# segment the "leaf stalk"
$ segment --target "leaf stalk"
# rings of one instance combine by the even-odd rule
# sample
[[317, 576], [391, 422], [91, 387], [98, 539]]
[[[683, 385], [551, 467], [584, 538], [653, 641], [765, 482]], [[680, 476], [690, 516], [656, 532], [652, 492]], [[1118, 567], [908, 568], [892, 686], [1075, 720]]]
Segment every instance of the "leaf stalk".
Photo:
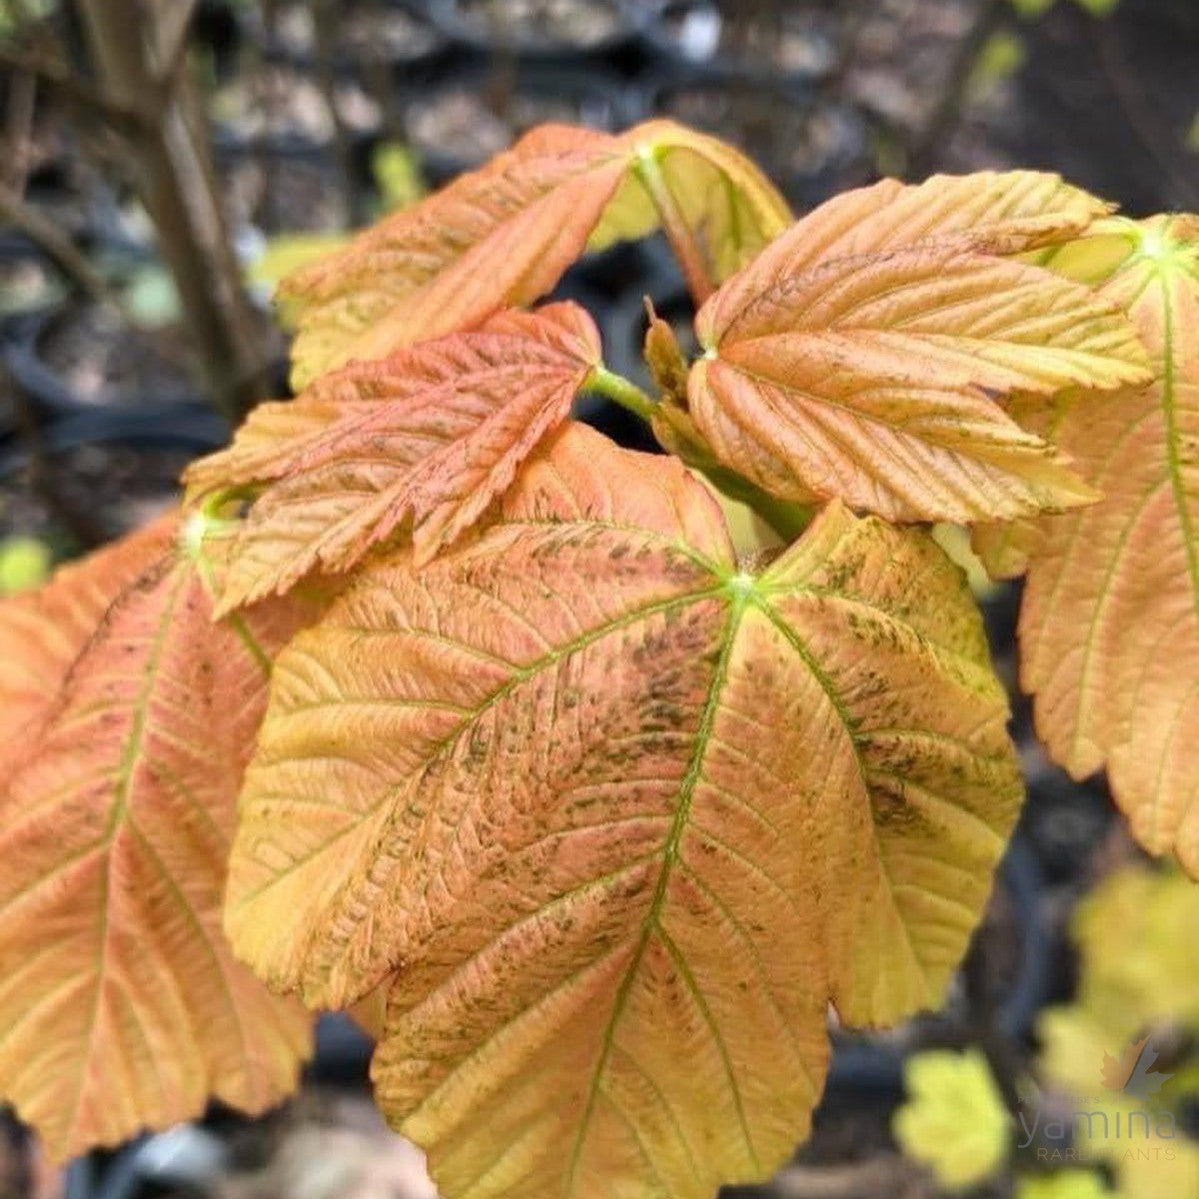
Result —
[[586, 389], [599, 393], [647, 422], [651, 421], [655, 411], [658, 406], [655, 400], [628, 379], [602, 365], [596, 365], [586, 380]]
[[698, 308], [713, 292], [715, 286], [706, 257], [679, 205], [662, 170], [655, 148], [648, 147], [639, 152], [633, 170], [645, 187], [658, 212], [664, 233], [678, 261], [693, 300]]

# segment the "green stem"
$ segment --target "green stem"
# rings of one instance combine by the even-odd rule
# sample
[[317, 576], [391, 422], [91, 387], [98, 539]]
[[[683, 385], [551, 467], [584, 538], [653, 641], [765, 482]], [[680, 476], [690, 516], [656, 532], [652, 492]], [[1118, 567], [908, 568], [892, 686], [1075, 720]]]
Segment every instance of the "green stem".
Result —
[[629, 380], [601, 365], [596, 365], [592, 370], [586, 382], [586, 388], [602, 395], [618, 404], [647, 422], [651, 420], [657, 404], [650, 396]]
[[[795, 540], [809, 524], [816, 510], [813, 506], [799, 504], [777, 498], [716, 461], [686, 421], [689, 436], [668, 439], [663, 445], [690, 468], [703, 474], [719, 490], [731, 499], [744, 503], [752, 509], [788, 543]], [[608, 398], [649, 423], [661, 405], [628, 379], [600, 365], [594, 367], [586, 382], [586, 388]]]
[[797, 539], [811, 522], [818, 509], [816, 505], [806, 505], [777, 498], [728, 468], [711, 464], [697, 467], [715, 487], [731, 499], [743, 503], [751, 509], [788, 544]]

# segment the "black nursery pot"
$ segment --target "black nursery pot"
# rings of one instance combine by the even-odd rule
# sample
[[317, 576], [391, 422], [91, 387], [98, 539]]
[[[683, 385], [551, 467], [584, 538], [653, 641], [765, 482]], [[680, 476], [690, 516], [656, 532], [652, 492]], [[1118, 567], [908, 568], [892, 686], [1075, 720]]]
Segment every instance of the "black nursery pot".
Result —
[[0, 232], [0, 337], [4, 337], [32, 315], [45, 311], [61, 301], [67, 290], [57, 271], [38, 249], [21, 234]]
[[424, 7], [432, 23], [450, 40], [480, 53], [515, 55], [524, 59], [569, 60], [592, 55], [603, 55], [631, 42], [641, 31], [653, 6], [637, 0], [426, 0]]
[[[13, 343], [19, 342], [27, 324], [53, 308], [66, 295], [66, 288], [53, 269], [22, 237], [0, 235], [0, 349], [6, 360], [11, 355]], [[10, 436], [16, 429], [18, 421], [10, 389], [4, 387], [0, 392], [0, 439]]]
[[635, 121], [639, 115], [636, 98], [620, 78], [597, 68], [566, 69], [535, 63], [493, 67], [472, 66], [439, 83], [412, 91], [404, 100], [404, 119], [411, 147], [418, 154], [431, 181], [438, 185], [465, 171], [476, 168], [535, 126], [548, 121], [576, 124], [605, 131], [616, 131]]
[[820, 95], [813, 89], [787, 84], [714, 77], [689, 78], [684, 74], [672, 74], [649, 90], [645, 105], [648, 111], [715, 134], [739, 148], [755, 160], [799, 210], [807, 210], [840, 191], [866, 183], [872, 173], [867, 125], [861, 113], [852, 105]]
[[166, 330], [142, 330], [123, 324], [118, 316], [92, 303], [83, 303], [35, 313], [20, 321], [5, 349], [6, 362], [14, 381], [40, 420], [55, 420], [101, 410], [141, 407], [151, 403], [180, 404], [199, 401], [199, 394], [191, 376], [186, 335], [178, 325]]
[[692, 76], [703, 75], [765, 83], [806, 84], [826, 76], [836, 68], [838, 53], [838, 23], [835, 17], [808, 5], [772, 5], [766, 14], [736, 0], [663, 0], [645, 26], [644, 37], [653, 55]]

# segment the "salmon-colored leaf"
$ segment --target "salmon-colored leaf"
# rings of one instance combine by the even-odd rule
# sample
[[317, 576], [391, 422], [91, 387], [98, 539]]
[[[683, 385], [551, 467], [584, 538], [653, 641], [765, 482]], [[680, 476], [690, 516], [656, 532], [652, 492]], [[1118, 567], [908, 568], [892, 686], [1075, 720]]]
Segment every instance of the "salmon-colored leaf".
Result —
[[776, 241], [769, 256], [754, 262], [746, 271], [745, 287], [759, 292], [788, 277], [839, 258], [878, 254], [929, 243], [997, 254], [1011, 254], [1075, 238], [1110, 210], [1109, 204], [1065, 182], [1056, 174], [1027, 171], [995, 172], [984, 171], [963, 175], [936, 175], [915, 186], [889, 179], [835, 196], [801, 219]]
[[824, 1078], [828, 1003], [851, 1023], [881, 1023], [938, 1001], [975, 924], [1020, 800], [1003, 694], [989, 667], [982, 626], [960, 574], [926, 535], [829, 507], [790, 550], [759, 571], [736, 561], [717, 505], [677, 462], [628, 453], [576, 424], [526, 466], [496, 525], [420, 569], [406, 551], [368, 565], [323, 620], [280, 656], [232, 857], [227, 926], [238, 952], [275, 986], [300, 988], [313, 1004], [349, 1002], [391, 979], [385, 1023], [372, 1074], [388, 1118], [427, 1148], [432, 1172], [447, 1198], [648, 1194], [707, 1199], [722, 1181], [766, 1177], [803, 1135]]
[[264, 654], [277, 648], [295, 626], [294, 614], [277, 608], [239, 618], [237, 630], [211, 624], [211, 602], [191, 562], [177, 556], [164, 525], [63, 572], [43, 590], [48, 622], [31, 629], [26, 602], [0, 608], [4, 643], [45, 670], [36, 738], [14, 728], [24, 745], [6, 752], [7, 771], [0, 800], [0, 1069], [0, 1094], [39, 1132], [52, 1155], [59, 1159], [199, 1114], [210, 1095], [249, 1111], [260, 1111], [289, 1093], [310, 1043], [310, 1017], [293, 1001], [274, 997], [233, 957], [220, 928], [220, 913], [237, 790], [265, 700]]
[[728, 281], [698, 313], [697, 330], [706, 353], [691, 369], [689, 393], [692, 420], [718, 459], [781, 499], [836, 498], [897, 521], [938, 520], [962, 523], [1072, 507], [1095, 499], [1051, 444], [1020, 427], [996, 401], [1016, 391], [1046, 396], [1072, 385], [1103, 389], [1148, 378], [1143, 351], [1124, 315], [1080, 286], [1025, 264], [963, 250], [957, 239], [829, 260], [793, 271], [787, 237], [768, 248], [750, 268]]
[[178, 514], [172, 513], [92, 555], [83, 562], [63, 566], [44, 587], [0, 602], [0, 710], [4, 712], [5, 736], [0, 745], [0, 763], [9, 764], [37, 742], [41, 722], [45, 719], [68, 669], [93, 633], [113, 598], [167, 550], [178, 531]]
[[1032, 547], [1020, 625], [1022, 683], [1035, 694], [1036, 724], [1053, 757], [1079, 778], [1106, 765], [1114, 794], [1138, 840], [1153, 853], [1175, 852], [1188, 872], [1199, 877], [1199, 541], [1199, 226], [1187, 218], [1156, 218], [1141, 225], [1123, 222], [1124, 251], [1101, 294], [1126, 309], [1150, 354], [1155, 374], [1152, 387], [1075, 401], [1053, 420], [1052, 435], [1105, 498], [1088, 511], [1040, 520], [1041, 540]]
[[344, 573], [409, 520], [418, 558], [425, 561], [472, 526], [512, 482], [520, 464], [569, 414], [574, 396], [600, 359], [599, 335], [589, 316], [576, 305], [562, 302], [531, 313], [503, 312], [478, 329], [414, 346], [377, 363], [356, 364], [319, 382], [291, 404], [293, 428], [309, 425], [312, 431], [271, 445], [268, 434], [280, 422], [274, 405], [266, 411], [267, 433], [261, 432], [255, 412], [230, 448], [194, 466], [188, 476], [193, 494], [214, 486], [269, 484], [250, 508], [234, 543], [217, 610], [223, 612], [289, 587], [313, 569]]
[[513, 148], [414, 207], [392, 215], [359, 235], [350, 245], [287, 278], [279, 291], [299, 325], [293, 353], [294, 381], [298, 387], [353, 358], [375, 359], [411, 343], [472, 327], [500, 308], [524, 306], [551, 291], [568, 267], [586, 251], [620, 238], [644, 235], [658, 225], [659, 212], [634, 169], [647, 156], [660, 165], [689, 229], [718, 279], [742, 265], [791, 220], [786, 205], [760, 173], [730, 146], [665, 121], [654, 121], [615, 136], [562, 125], [535, 128]]

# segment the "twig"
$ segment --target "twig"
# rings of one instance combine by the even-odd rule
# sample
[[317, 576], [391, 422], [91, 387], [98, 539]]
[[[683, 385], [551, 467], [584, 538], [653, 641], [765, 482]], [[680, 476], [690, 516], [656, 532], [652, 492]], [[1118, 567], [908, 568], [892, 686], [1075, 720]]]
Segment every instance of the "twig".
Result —
[[198, 5], [198, 0], [159, 0], [153, 51], [156, 70], [160, 82], [166, 85], [172, 81], [181, 67], [186, 53], [191, 22]]
[[36, 96], [36, 78], [26, 70], [11, 73], [7, 101], [5, 140], [7, 161], [4, 168], [4, 180], [12, 192], [18, 196], [23, 194], [28, 173], [30, 140], [32, 135]]
[[0, 217], [23, 233], [51, 259], [57, 267], [91, 299], [103, 303], [110, 299], [109, 290], [102, 277], [74, 245], [51, 220], [23, 201], [19, 195], [6, 185], [0, 185]]
[[359, 223], [361, 216], [359, 196], [354, 177], [353, 151], [348, 131], [340, 113], [338, 104], [334, 61], [336, 53], [336, 31], [339, 15], [333, 0], [316, 0], [314, 7], [314, 21], [317, 81], [333, 125], [336, 155], [347, 220], [351, 227]]
[[38, 49], [0, 43], [0, 64], [12, 69], [32, 74], [82, 108], [109, 121], [117, 128], [139, 130], [145, 125], [145, 118], [140, 108], [123, 103], [89, 82], [65, 64]]
[[[145, 105], [146, 120], [142, 128], [125, 139], [139, 196], [154, 222], [161, 253], [174, 278], [192, 339], [215, 406], [233, 421], [265, 390], [267, 364], [260, 334], [261, 323], [247, 301], [227, 228], [207, 142], [205, 121], [187, 71], [179, 69], [172, 78], [160, 80], [148, 46], [167, 43], [152, 32], [160, 10], [145, 7], [137, 0], [76, 0], [96, 71], [106, 91], [126, 106]], [[130, 36], [138, 28], [151, 31], [144, 37]]]
[[970, 81], [980, 52], [1003, 18], [1008, 0], [981, 0], [973, 23], [959, 43], [947, 80], [923, 128], [914, 137], [909, 147], [908, 160], [908, 174], [918, 177], [926, 174], [934, 167], [936, 157], [960, 122]]

